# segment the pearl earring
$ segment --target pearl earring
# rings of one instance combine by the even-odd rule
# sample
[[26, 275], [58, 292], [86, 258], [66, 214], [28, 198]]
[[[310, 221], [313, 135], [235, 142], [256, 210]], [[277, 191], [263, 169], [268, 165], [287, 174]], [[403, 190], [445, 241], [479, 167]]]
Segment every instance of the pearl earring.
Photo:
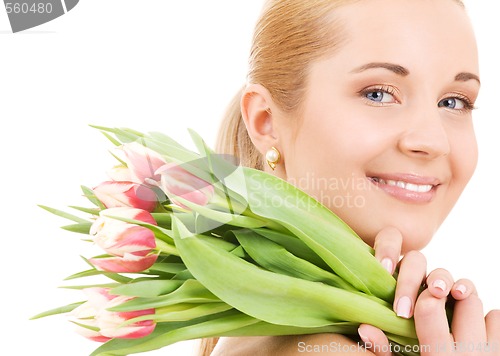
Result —
[[268, 164], [272, 170], [275, 170], [277, 164], [280, 160], [281, 156], [279, 151], [274, 147], [271, 147], [266, 153], [266, 160]]

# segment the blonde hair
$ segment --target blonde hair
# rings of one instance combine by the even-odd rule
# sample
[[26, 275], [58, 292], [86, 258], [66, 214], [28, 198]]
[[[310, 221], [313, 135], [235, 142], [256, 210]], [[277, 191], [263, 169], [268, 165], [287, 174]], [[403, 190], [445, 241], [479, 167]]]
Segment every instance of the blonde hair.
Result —
[[[297, 114], [300, 109], [307, 79], [308, 67], [312, 62], [330, 53], [337, 47], [341, 39], [339, 26], [335, 26], [332, 10], [342, 5], [360, 0], [315, 0], [313, 7], [310, 0], [267, 0], [255, 29], [250, 55], [249, 64], [248, 83], [260, 84], [268, 90], [276, 105], [285, 112], [291, 114]], [[216, 145], [216, 151], [236, 156], [242, 165], [258, 169], [263, 169], [262, 156], [252, 143], [242, 119], [240, 102], [244, 86], [231, 101], [221, 125]]]
[[[335, 18], [333, 10], [347, 4], [351, 4], [362, 0], [290, 0], [267, 0], [255, 29], [249, 61], [248, 83], [260, 84], [268, 90], [275, 103], [280, 109], [294, 117], [299, 113], [307, 84], [308, 70], [310, 64], [333, 52], [339, 48], [344, 38], [340, 21]], [[251, 141], [242, 118], [240, 102], [245, 85], [235, 96], [228, 107], [220, 128], [216, 144], [216, 152], [237, 156], [241, 165], [263, 170], [263, 158]], [[217, 338], [202, 340], [199, 356], [209, 356], [217, 343]], [[463, 7], [463, 0], [452, 0]]]

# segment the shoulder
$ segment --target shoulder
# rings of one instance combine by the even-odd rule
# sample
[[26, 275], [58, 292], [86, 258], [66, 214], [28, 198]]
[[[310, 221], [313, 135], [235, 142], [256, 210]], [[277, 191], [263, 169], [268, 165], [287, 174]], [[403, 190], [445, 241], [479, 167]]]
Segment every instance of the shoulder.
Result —
[[211, 356], [271, 356], [280, 355], [295, 356], [311, 354], [318, 355], [348, 355], [352, 356], [359, 355], [374, 355], [370, 352], [365, 350], [356, 342], [342, 335], [334, 334], [316, 334], [312, 335], [282, 336], [248, 337], [241, 337], [221, 338]]

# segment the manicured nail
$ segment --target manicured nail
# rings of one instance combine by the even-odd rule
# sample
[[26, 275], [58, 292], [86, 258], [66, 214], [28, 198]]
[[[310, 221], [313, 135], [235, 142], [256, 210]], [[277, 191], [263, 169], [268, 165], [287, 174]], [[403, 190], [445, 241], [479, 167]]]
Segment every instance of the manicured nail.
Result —
[[433, 287], [437, 288], [443, 291], [446, 291], [447, 287], [446, 283], [442, 280], [438, 279], [433, 282]]
[[397, 314], [397, 316], [405, 318], [410, 318], [411, 307], [412, 303], [410, 298], [406, 296], [402, 296], [398, 301], [396, 310]]
[[388, 258], [384, 258], [381, 262], [382, 266], [391, 274], [393, 273], [393, 265], [392, 260]]
[[358, 333], [361, 339], [365, 344], [366, 345], [371, 345], [371, 341], [370, 340], [366, 335], [362, 334], [361, 329], [362, 328], [358, 328]]
[[456, 289], [456, 290], [462, 294], [462, 295], [466, 293], [467, 289], [465, 285], [461, 284], [457, 286]]

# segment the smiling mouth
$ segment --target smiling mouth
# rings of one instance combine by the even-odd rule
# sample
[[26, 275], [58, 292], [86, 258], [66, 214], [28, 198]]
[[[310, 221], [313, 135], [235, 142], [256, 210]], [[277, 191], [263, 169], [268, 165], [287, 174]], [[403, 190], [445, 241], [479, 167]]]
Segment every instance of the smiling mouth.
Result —
[[393, 187], [397, 187], [411, 192], [420, 193], [425, 193], [430, 192], [435, 185], [431, 184], [417, 184], [403, 181], [399, 180], [386, 180], [381, 178], [375, 177], [368, 178], [378, 185], [385, 185]]

